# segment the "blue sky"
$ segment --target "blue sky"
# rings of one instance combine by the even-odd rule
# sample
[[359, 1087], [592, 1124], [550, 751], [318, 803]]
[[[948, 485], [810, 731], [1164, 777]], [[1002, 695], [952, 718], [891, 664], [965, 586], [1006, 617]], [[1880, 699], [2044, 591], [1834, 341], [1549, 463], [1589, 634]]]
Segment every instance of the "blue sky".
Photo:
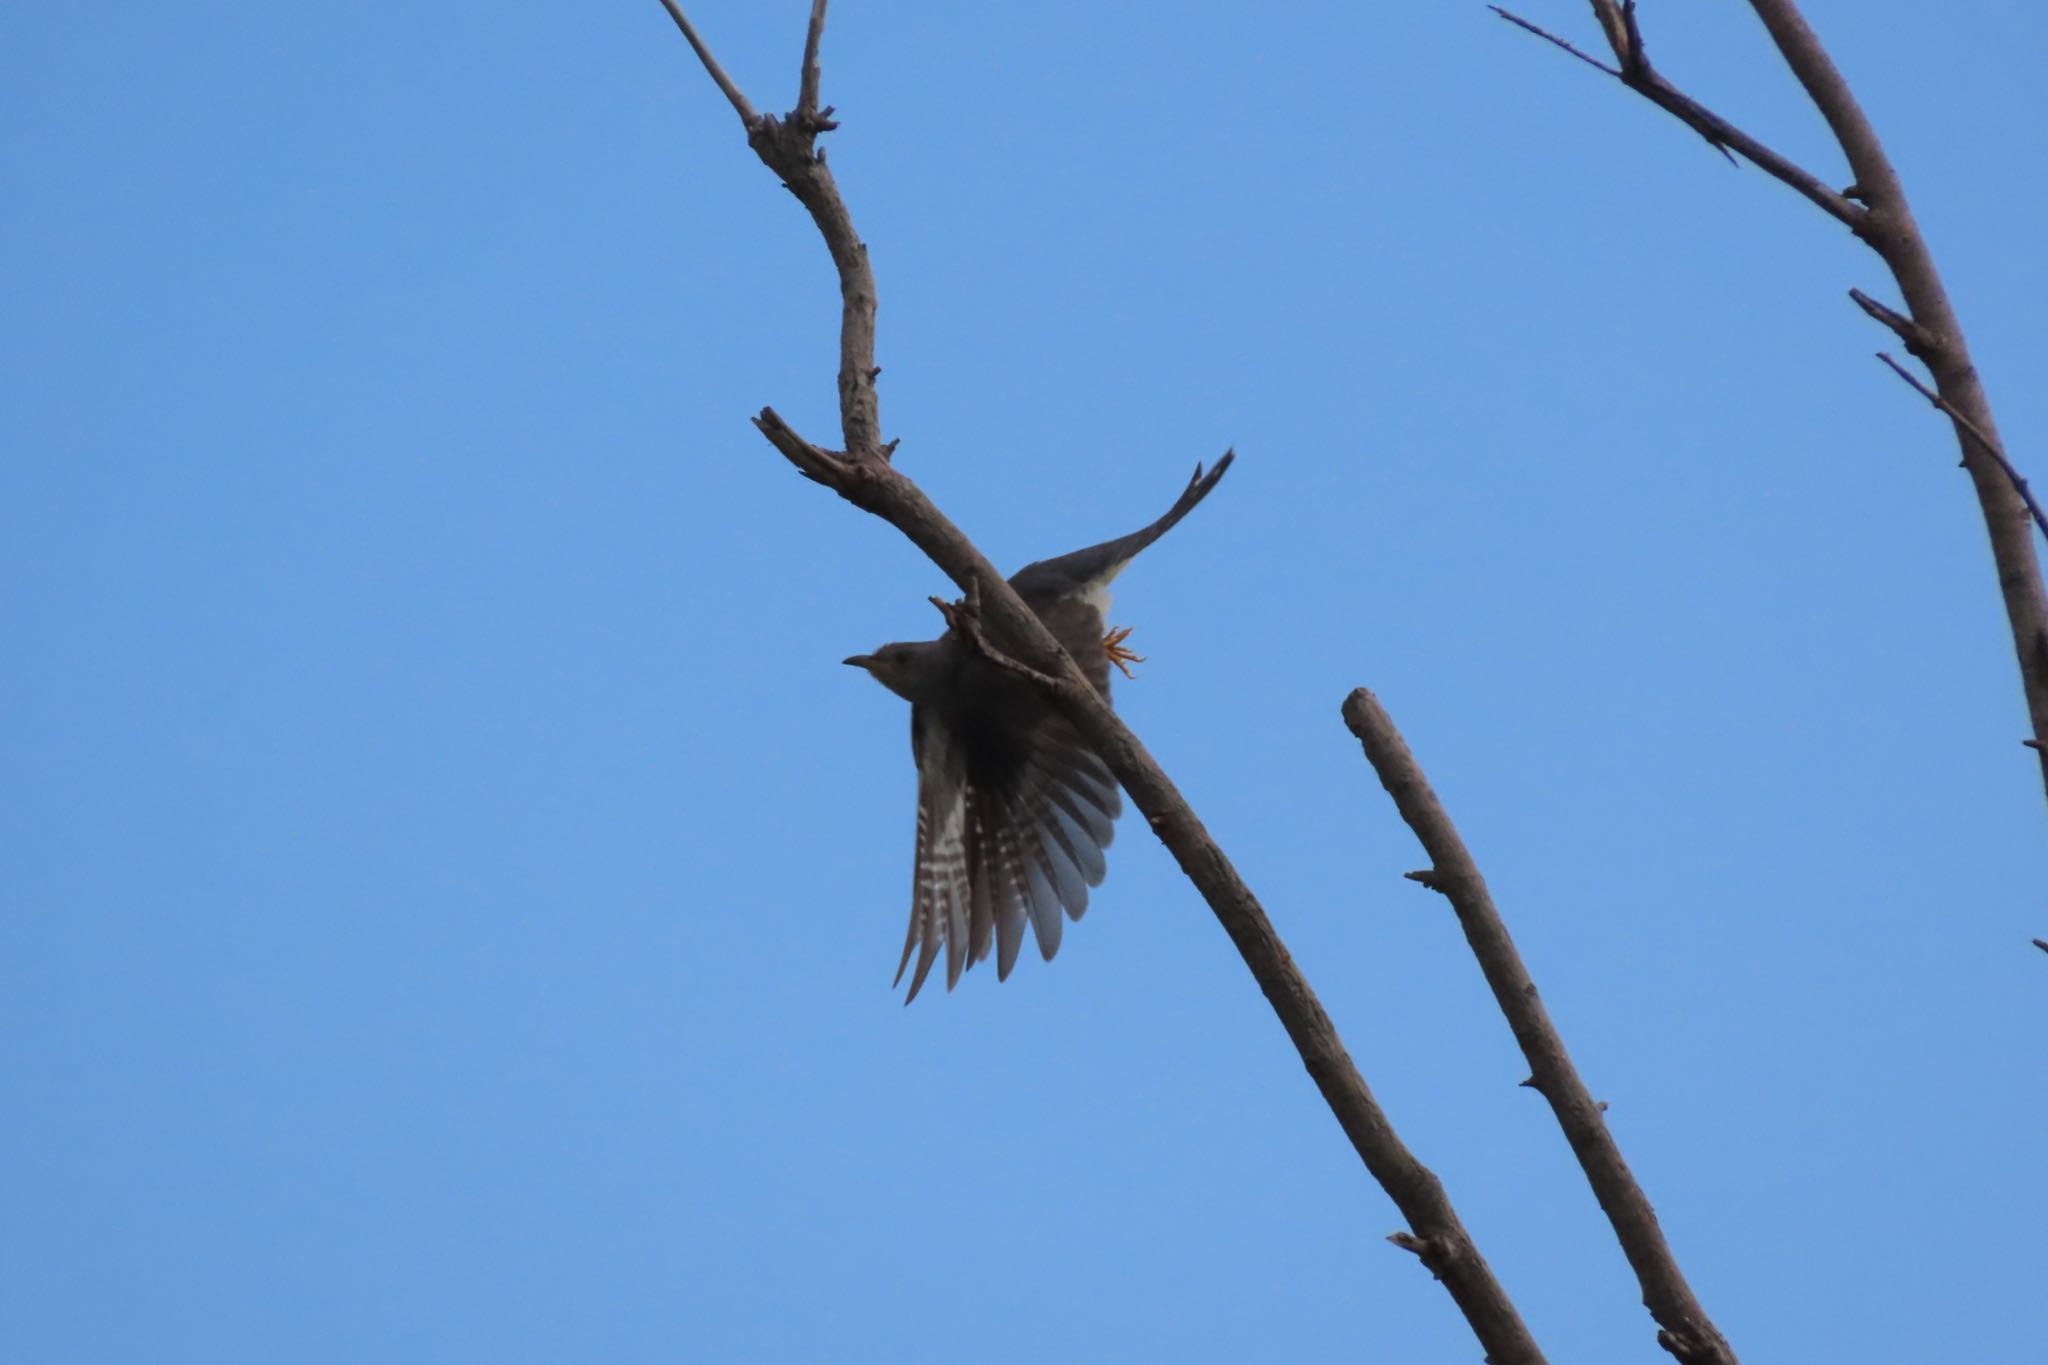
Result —
[[[0, 23], [5, 462], [0, 462], [0, 771], [0, 1356], [23, 1362], [1476, 1359], [1446, 1296], [1383, 1238], [1400, 1220], [1349, 1151], [1222, 933], [1136, 821], [1060, 957], [901, 1005], [888, 988], [906, 912], [913, 787], [902, 704], [837, 661], [886, 639], [934, 634], [940, 577], [897, 533], [797, 479], [745, 421], [763, 403], [829, 438], [837, 308], [825, 253], [654, 3], [15, 6]], [[1399, 1128], [1448, 1190], [1553, 1360], [1655, 1356], [1633, 1285], [1441, 902], [1399, 878], [1421, 858], [1337, 717], [1350, 687], [1377, 690], [1448, 802], [1706, 1306], [1750, 1358], [2034, 1360], [2048, 1331], [2048, 979], [2044, 804], [1979, 520], [1941, 422], [1869, 356], [1886, 342], [1843, 291], [1893, 296], [1877, 264], [1810, 207], [1589, 71], [1468, 6], [844, 5], [826, 37], [831, 156], [880, 280], [883, 421], [905, 469], [1001, 564], [1014, 566], [1137, 526], [1228, 444], [1242, 456], [1215, 496], [1120, 581], [1117, 616], [1150, 661], [1118, 702], [1258, 890]], [[2045, 437], [2039, 8], [1832, 2], [1808, 7], [1899, 161], [2018, 457]], [[1652, 53], [1681, 86], [1832, 180], [1840, 164], [1744, 5], [1643, 7]], [[759, 107], [791, 103], [805, 6], [702, 2], [692, 14]], [[1532, 2], [1529, 17], [1597, 42], [1583, 5]]]

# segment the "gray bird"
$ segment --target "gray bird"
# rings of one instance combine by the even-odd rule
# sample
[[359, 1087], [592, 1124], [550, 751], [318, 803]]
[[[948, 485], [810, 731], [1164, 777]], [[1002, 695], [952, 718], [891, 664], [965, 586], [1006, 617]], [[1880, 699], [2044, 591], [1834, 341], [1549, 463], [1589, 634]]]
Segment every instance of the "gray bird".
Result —
[[[906, 1004], [917, 996], [943, 944], [949, 991], [966, 967], [986, 956], [993, 937], [999, 979], [1007, 977], [1017, 957], [1028, 918], [1043, 958], [1052, 959], [1061, 941], [1062, 911], [1078, 920], [1087, 908], [1089, 887], [1101, 884], [1121, 798], [1115, 778], [1065, 718], [1026, 680], [990, 662], [950, 631], [932, 641], [894, 643], [845, 659], [911, 703], [912, 746], [918, 774], [915, 862], [910, 921], [896, 982], [918, 952]], [[1107, 701], [1111, 668], [1142, 660], [1122, 646], [1129, 629], [1104, 632], [1110, 582], [1136, 555], [1186, 516], [1213, 488], [1235, 457], [1227, 451], [1206, 474], [1199, 464], [1188, 486], [1162, 517], [1135, 533], [1026, 566], [1008, 581]]]

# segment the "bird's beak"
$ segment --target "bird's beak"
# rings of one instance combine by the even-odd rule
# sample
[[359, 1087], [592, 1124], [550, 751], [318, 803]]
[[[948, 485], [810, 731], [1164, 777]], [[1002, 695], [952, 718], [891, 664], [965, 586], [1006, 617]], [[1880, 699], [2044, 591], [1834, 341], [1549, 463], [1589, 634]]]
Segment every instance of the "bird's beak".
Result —
[[859, 667], [870, 670], [874, 660], [872, 655], [856, 654], [841, 661], [845, 665]]

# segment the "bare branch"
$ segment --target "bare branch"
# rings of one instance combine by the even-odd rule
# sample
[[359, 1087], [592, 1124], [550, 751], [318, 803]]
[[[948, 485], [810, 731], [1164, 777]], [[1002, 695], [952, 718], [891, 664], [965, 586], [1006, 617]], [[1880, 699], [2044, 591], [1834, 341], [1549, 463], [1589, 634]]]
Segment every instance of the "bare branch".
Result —
[[1594, 6], [1623, 66], [1615, 72], [1537, 26], [1496, 6], [1489, 6], [1504, 19], [1565, 49], [1616, 77], [1621, 82], [1687, 124], [1724, 155], [1738, 154], [1796, 191], [1851, 228], [1857, 230], [1866, 210], [1815, 176], [1672, 86], [1649, 62], [1636, 25], [1633, 4], [1618, 9], [1608, 0], [1594, 0]]
[[806, 477], [830, 487], [839, 488], [842, 477], [843, 456], [814, 445], [796, 433], [772, 407], [763, 409], [752, 421], [765, 437]]
[[2034, 945], [2045, 953], [2048, 953], [2048, 940], [2044, 940], [2039, 938], [2035, 938], [2031, 940]]
[[739, 113], [754, 151], [808, 210], [826, 242], [839, 277], [842, 305], [839, 399], [846, 455], [851, 459], [887, 458], [894, 447], [880, 440], [874, 350], [876, 289], [864, 244], [860, 242], [822, 154], [815, 146], [817, 134], [836, 128], [829, 108], [817, 109], [817, 48], [822, 38], [825, 0], [813, 0], [798, 107], [787, 120], [758, 115], [723, 71], [674, 0], [661, 0], [712, 78]]
[[1608, 75], [1620, 79], [1623, 72], [1594, 58], [1571, 43], [1541, 27], [1497, 5], [1491, 5], [1487, 7], [1501, 18], [1556, 46]]
[[751, 129], [757, 121], [758, 116], [744, 95], [726, 74], [697, 33], [675, 0], [660, 0], [710, 76], [732, 105], [744, 125]]
[[[959, 585], [974, 609], [941, 607], [971, 627], [980, 645], [987, 627], [997, 643], [988, 649], [1043, 679], [1048, 696], [1108, 766], [1229, 934], [1354, 1149], [1411, 1225], [1410, 1247], [1449, 1291], [1494, 1365], [1540, 1365], [1544, 1358], [1431, 1172], [1403, 1145], [1352, 1061], [1331, 1021], [1253, 895], [1168, 777], [1101, 698], [1035, 615], [972, 543], [891, 462], [877, 435], [872, 352], [875, 296], [864, 247], [812, 139], [825, 120], [799, 112], [784, 122], [767, 116], [749, 122], [749, 144], [809, 210], [838, 268], [843, 302], [839, 394], [846, 449], [833, 453], [805, 440], [770, 408], [757, 415], [756, 427], [800, 472], [895, 526]], [[822, 24], [823, 4], [815, 0], [807, 50]]]
[[1859, 289], [1851, 288], [1848, 292], [1850, 298], [1869, 316], [1894, 332], [1901, 340], [1911, 355], [1920, 356], [1936, 341], [1917, 323], [1873, 298]]
[[1880, 351], [1875, 355], [1933, 406], [1948, 415], [1961, 430], [1971, 438], [1986, 455], [1998, 464], [2027, 509], [2036, 527], [2048, 536], [2048, 520], [2025, 479], [2012, 464], [1998, 444], [1946, 399], [1917, 379], [1888, 353]]
[[1784, 0], [1752, 0], [1752, 4], [1787, 64], [1833, 132], [1854, 174], [1860, 197], [1875, 206], [1880, 199], [1903, 203], [1903, 189], [1875, 132], [1846, 83], [1795, 5]]
[[[1870, 217], [1859, 235], [1886, 261], [1922, 342], [1912, 353], [1926, 364], [1950, 418], [1984, 518], [2036, 741], [2048, 741], [2048, 602], [2031, 527], [2040, 524], [2040, 513], [2015, 468], [2004, 455], [1993, 413], [1933, 256], [1915, 221], [1900, 180], [1866, 114], [1792, 0], [1750, 0], [1781, 55], [1835, 135], [1855, 177], [1857, 194], [1869, 205]], [[2048, 747], [2037, 747], [2044, 783], [2048, 783]]]
[[1593, 0], [1592, 7], [1614, 54], [1625, 65], [1642, 59], [1643, 50], [1639, 34], [1635, 29], [1632, 3], [1625, 15], [1622, 8], [1611, 0]]
[[[1992, 457], [2003, 460], [2002, 452], [1967, 418], [1959, 414], [1935, 391], [1929, 388], [1887, 352], [1879, 351], [1874, 356], [1884, 363], [1903, 381], [1929, 402], [1931, 406], [1948, 414]], [[2015, 484], [2023, 487], [2025, 482], [2013, 474]]]
[[1433, 862], [1428, 878], [1406, 874], [1446, 896], [1530, 1067], [1529, 1085], [1547, 1100], [1637, 1276], [1644, 1302], [1660, 1327], [1659, 1342], [1684, 1365], [1733, 1365], [1735, 1354], [1695, 1298], [1664, 1237], [1650, 1203], [1630, 1171], [1602, 1117], [1603, 1104], [1593, 1099], [1579, 1076], [1468, 850], [1390, 717], [1371, 692], [1360, 687], [1345, 698], [1342, 715], [1399, 811]]
[[833, 127], [826, 108], [806, 119], [763, 117], [750, 131], [749, 144], [808, 210], [825, 241], [838, 274], [842, 304], [838, 398], [845, 452], [849, 460], [886, 459], [894, 446], [880, 441], [876, 378], [881, 371], [874, 363], [876, 289], [865, 245], [859, 239], [822, 154], [813, 154], [815, 134]]
[[808, 24], [800, 77], [799, 95], [794, 113], [795, 119], [802, 120], [817, 115], [821, 71], [819, 61], [819, 51], [824, 25], [827, 0], [813, 0]]
[[1855, 179], [1839, 194], [1678, 92], [1649, 70], [1634, 16], [1634, 0], [1589, 0], [1620, 59], [1624, 83], [1705, 135], [1735, 149], [1848, 226], [1887, 263], [1907, 308], [1906, 319], [1859, 294], [1859, 306], [1899, 334], [1911, 353], [1927, 365], [1951, 422], [1984, 519], [2024, 691], [2044, 785], [2048, 785], [2048, 601], [2032, 533], [2040, 516], [2014, 467], [2003, 455], [1994, 418], [1957, 317], [1888, 156], [1860, 105], [1793, 0], [1749, 0], [1787, 65], [1830, 127]]

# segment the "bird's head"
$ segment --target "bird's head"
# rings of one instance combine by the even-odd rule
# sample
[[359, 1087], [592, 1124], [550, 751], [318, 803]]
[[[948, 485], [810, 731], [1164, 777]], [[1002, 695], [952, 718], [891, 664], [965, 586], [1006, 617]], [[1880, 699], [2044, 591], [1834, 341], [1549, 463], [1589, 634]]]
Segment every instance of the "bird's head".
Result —
[[886, 688], [913, 702], [933, 699], [944, 690], [950, 679], [951, 671], [945, 641], [885, 643], [870, 654], [857, 654], [842, 660], [844, 664], [863, 668]]

